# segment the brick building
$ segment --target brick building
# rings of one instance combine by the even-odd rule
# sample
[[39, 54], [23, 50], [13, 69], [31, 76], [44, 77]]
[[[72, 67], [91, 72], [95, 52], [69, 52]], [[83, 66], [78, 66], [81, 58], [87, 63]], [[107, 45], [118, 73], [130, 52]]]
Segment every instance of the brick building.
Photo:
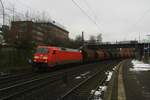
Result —
[[50, 44], [56, 41], [57, 40], [62, 40], [66, 39], [65, 40], [69, 39], [68, 34], [69, 36], [69, 32], [63, 28], [55, 24], [55, 22], [40, 22], [24, 21], [14, 21], [16, 22], [12, 22], [10, 30], [10, 33], [8, 37], [9, 38], [9, 42], [12, 43], [22, 41], [27, 41], [34, 42], [39, 45], [40, 44]]

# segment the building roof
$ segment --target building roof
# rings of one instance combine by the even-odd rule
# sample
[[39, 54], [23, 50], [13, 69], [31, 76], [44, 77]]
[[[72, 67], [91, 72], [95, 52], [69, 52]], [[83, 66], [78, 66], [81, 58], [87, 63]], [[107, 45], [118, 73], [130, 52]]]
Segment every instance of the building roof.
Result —
[[70, 32], [65, 29], [55, 24], [55, 22], [36, 22], [34, 23], [40, 24], [44, 24], [53, 26], [67, 33], [68, 33]]
[[27, 21], [14, 21], [11, 23], [19, 23], [28, 22], [37, 24], [41, 24], [50, 25], [55, 27], [67, 33], [69, 33], [69, 31], [68, 31], [64, 28], [61, 26], [56, 24], [55, 21], [51, 22], [39, 22]]

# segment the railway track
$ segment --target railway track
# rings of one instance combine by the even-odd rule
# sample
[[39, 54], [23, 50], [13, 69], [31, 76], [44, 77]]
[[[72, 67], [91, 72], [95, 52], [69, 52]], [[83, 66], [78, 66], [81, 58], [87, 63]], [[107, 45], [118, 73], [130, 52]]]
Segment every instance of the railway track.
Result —
[[[26, 92], [31, 90], [36, 89], [41, 86], [45, 85], [49, 83], [53, 83], [53, 82], [61, 80], [65, 81], [65, 79], [62, 79], [64, 78], [59, 76], [64, 76], [67, 74], [64, 72], [68, 72], [72, 73], [72, 75], [76, 73], [77, 73], [77, 72], [80, 68], [80, 72], [82, 69], [79, 67], [75, 68], [74, 66], [74, 68], [62, 71], [55, 72], [50, 74], [45, 74], [38, 76], [40, 77], [30, 79], [25, 81], [25, 80], [23, 81], [10, 86], [2, 88], [0, 88], [0, 98], [1, 100], [5, 100], [21, 95], [19, 94], [24, 94]], [[85, 69], [84, 66], [83, 69]], [[21, 77], [20, 75], [19, 77]]]
[[27, 81], [27, 79], [33, 78], [34, 77], [38, 75], [37, 73], [27, 72], [25, 73], [13, 75], [10, 75], [3, 77], [0, 78], [0, 88], [7, 87], [11, 85], [16, 84], [20, 82]]
[[28, 73], [21, 73], [19, 74], [10, 74], [2, 76], [0, 76], [0, 81], [1, 81], [13, 78], [20, 76], [23, 76], [27, 74]]
[[[46, 73], [39, 73], [29, 72], [31, 71], [27, 72], [19, 73], [10, 74], [2, 76], [0, 76], [0, 88], [8, 87], [12, 85], [27, 81], [32, 79], [37, 78], [42, 75]], [[55, 70], [50, 70], [52, 71], [56, 70], [54, 69]]]
[[[96, 65], [98, 64], [93, 65], [88, 67], [93, 67], [94, 65], [95, 70], [92, 70], [91, 69], [85, 71], [86, 73], [83, 73], [86, 74], [89, 70], [90, 70], [93, 72], [89, 74], [81, 79], [79, 79], [75, 80], [73, 76], [69, 75], [72, 76], [68, 79], [71, 80], [66, 84], [65, 84], [61, 82], [57, 82], [54, 84], [48, 85], [44, 87], [40, 90], [36, 91], [35, 93], [31, 95], [29, 92], [28, 95], [25, 95], [26, 98], [30, 98], [32, 100], [57, 100], [61, 99], [62, 96], [73, 88], [77, 86], [75, 85], [79, 85], [78, 84], [86, 79], [91, 76], [99, 70], [103, 70], [100, 68], [105, 67], [108, 65], [111, 65], [111, 67], [109, 66], [105, 69], [112, 69], [112, 66], [116, 66], [114, 65], [118, 64], [119, 61], [115, 61], [117, 62], [101, 62], [101, 65], [99, 62], [99, 66], [100, 67], [96, 68], [97, 67]], [[87, 93], [88, 96], [87, 97], [89, 96], [91, 89], [93, 89], [95, 89], [95, 86], [96, 88], [98, 84], [97, 83], [97, 82], [99, 83], [101, 81], [102, 77], [98, 79], [101, 79], [97, 81], [95, 85], [94, 88], [93, 87], [93, 85], [91, 85], [92, 88], [89, 89], [89, 91], [83, 89], [83, 92], [82, 93]], [[84, 72], [80, 72], [80, 73], [81, 76], [84, 74], [81, 74], [82, 73]], [[108, 63], [114, 63], [112, 64], [106, 64]], [[25, 100], [29, 100], [27, 99], [22, 99]], [[87, 86], [89, 85], [85, 85], [83, 86]], [[91, 82], [93, 81], [90, 82], [92, 83], [95, 81]], [[81, 94], [77, 92], [76, 92], [76, 93]], [[98, 78], [94, 79], [97, 80], [97, 79]], [[40, 94], [43, 93], [42, 95]], [[101, 74], [100, 76], [102, 76]], [[80, 91], [82, 91], [81, 89]], [[19, 100], [18, 98], [17, 100]]]
[[[34, 79], [27, 81], [16, 84], [8, 87], [2, 88], [0, 90], [0, 96], [2, 96], [0, 99], [5, 100], [9, 99], [18, 95], [26, 92], [31, 90], [35, 88], [37, 88], [45, 84], [48, 84], [47, 81], [44, 81], [50, 78], [52, 78], [55, 76], [49, 75], [48, 76], [44, 76], [36, 79]], [[54, 80], [50, 79], [52, 80], [48, 82], [52, 82], [57, 80], [56, 79], [52, 79]], [[42, 81], [44, 82], [41, 82]]]
[[[105, 84], [106, 81], [105, 81], [107, 78], [107, 74], [106, 76], [105, 72], [107, 68], [110, 69], [114, 67], [116, 65], [114, 64], [110, 64], [109, 66], [100, 70], [96, 72], [92, 75], [86, 79], [82, 81], [78, 84], [76, 85], [68, 91], [62, 95], [59, 99], [60, 100], [73, 100], [71, 99], [80, 100], [92, 100], [90, 99], [94, 98], [94, 94], [96, 90], [97, 90], [99, 86]], [[95, 90], [92, 94], [90, 93], [93, 88]], [[96, 84], [93, 84], [94, 81]]]
[[[88, 95], [91, 94], [88, 92], [90, 91], [82, 88], [81, 90], [82, 85], [83, 86], [95, 77], [100, 73], [100, 71], [98, 72], [86, 79], [80, 83], [78, 84], [70, 90], [60, 97], [60, 100], [70, 100], [74, 98], [82, 99], [83, 100], [83, 99], [87, 100]], [[100, 80], [101, 84], [102, 84], [106, 78], [106, 76], [103, 76], [101, 82]]]
[[[82, 65], [77, 67], [69, 68], [71, 69], [60, 70], [55, 72], [43, 74], [38, 76], [38, 77], [17, 83], [3, 88], [0, 88], [0, 99], [2, 100], [6, 100], [10, 99], [15, 100], [20, 100], [20, 98], [23, 100], [43, 100], [43, 99], [36, 98], [36, 96], [38, 97], [41, 93], [45, 94], [45, 96], [49, 97], [54, 94], [55, 94], [56, 98], [60, 98], [62, 99], [67, 97], [62, 95], [66, 95], [64, 93], [71, 93], [67, 91], [73, 90], [71, 89], [77, 87], [79, 87], [83, 84], [86, 83], [93, 78], [94, 78], [94, 76], [101, 72], [104, 72], [102, 68], [94, 68], [90, 67], [94, 64], [88, 64], [86, 65]], [[83, 76], [83, 72], [85, 74], [84, 77], [86, 77], [78, 80], [75, 80], [74, 77], [75, 77], [82, 74]], [[59, 85], [62, 84], [63, 88], [59, 88]], [[104, 61], [102, 65], [106, 65], [106, 61], [105, 63]], [[81, 83], [82, 81], [83, 83], [79, 85], [78, 83]], [[44, 92], [41, 90], [42, 88], [44, 91]], [[112, 63], [115, 64], [117, 63]], [[108, 69], [110, 68], [105, 68]], [[79, 86], [76, 85], [78, 84]], [[99, 70], [101, 71], [98, 71]], [[100, 83], [100, 80], [99, 81]], [[64, 85], [66, 86], [63, 86]], [[84, 89], [83, 90], [84, 92]], [[47, 93], [49, 94], [46, 94]], [[68, 95], [67, 96], [68, 98]]]

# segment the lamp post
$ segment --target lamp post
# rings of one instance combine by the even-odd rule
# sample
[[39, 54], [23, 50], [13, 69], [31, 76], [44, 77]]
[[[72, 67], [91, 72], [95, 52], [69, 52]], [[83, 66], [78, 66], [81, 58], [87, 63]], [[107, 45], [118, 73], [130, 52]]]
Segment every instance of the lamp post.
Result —
[[150, 34], [145, 35], [148, 37], [147, 44], [148, 42], [148, 48], [147, 46], [148, 50], [148, 56], [150, 56], [150, 46], [149, 41], [150, 43], [149, 39], [150, 41]]
[[82, 30], [82, 45], [84, 45], [84, 32]]
[[2, 0], [0, 0], [1, 6], [2, 4], [3, 16], [3, 25], [5, 25], [5, 13], [4, 6]]

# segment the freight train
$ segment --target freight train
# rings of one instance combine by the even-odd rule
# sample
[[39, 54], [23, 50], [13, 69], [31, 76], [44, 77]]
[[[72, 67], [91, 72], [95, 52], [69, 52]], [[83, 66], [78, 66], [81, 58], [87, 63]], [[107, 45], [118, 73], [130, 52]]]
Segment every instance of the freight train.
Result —
[[67, 64], [72, 63], [81, 63], [85, 62], [98, 61], [110, 59], [125, 58], [134, 57], [134, 48], [120, 48], [113, 50], [99, 49], [95, 50], [86, 48], [77, 49], [73, 49], [61, 47], [47, 46], [38, 46], [35, 53], [33, 57], [33, 64], [32, 62], [33, 69], [34, 69], [38, 70], [42, 68], [47, 69], [47, 68], [49, 69], [57, 65]]

